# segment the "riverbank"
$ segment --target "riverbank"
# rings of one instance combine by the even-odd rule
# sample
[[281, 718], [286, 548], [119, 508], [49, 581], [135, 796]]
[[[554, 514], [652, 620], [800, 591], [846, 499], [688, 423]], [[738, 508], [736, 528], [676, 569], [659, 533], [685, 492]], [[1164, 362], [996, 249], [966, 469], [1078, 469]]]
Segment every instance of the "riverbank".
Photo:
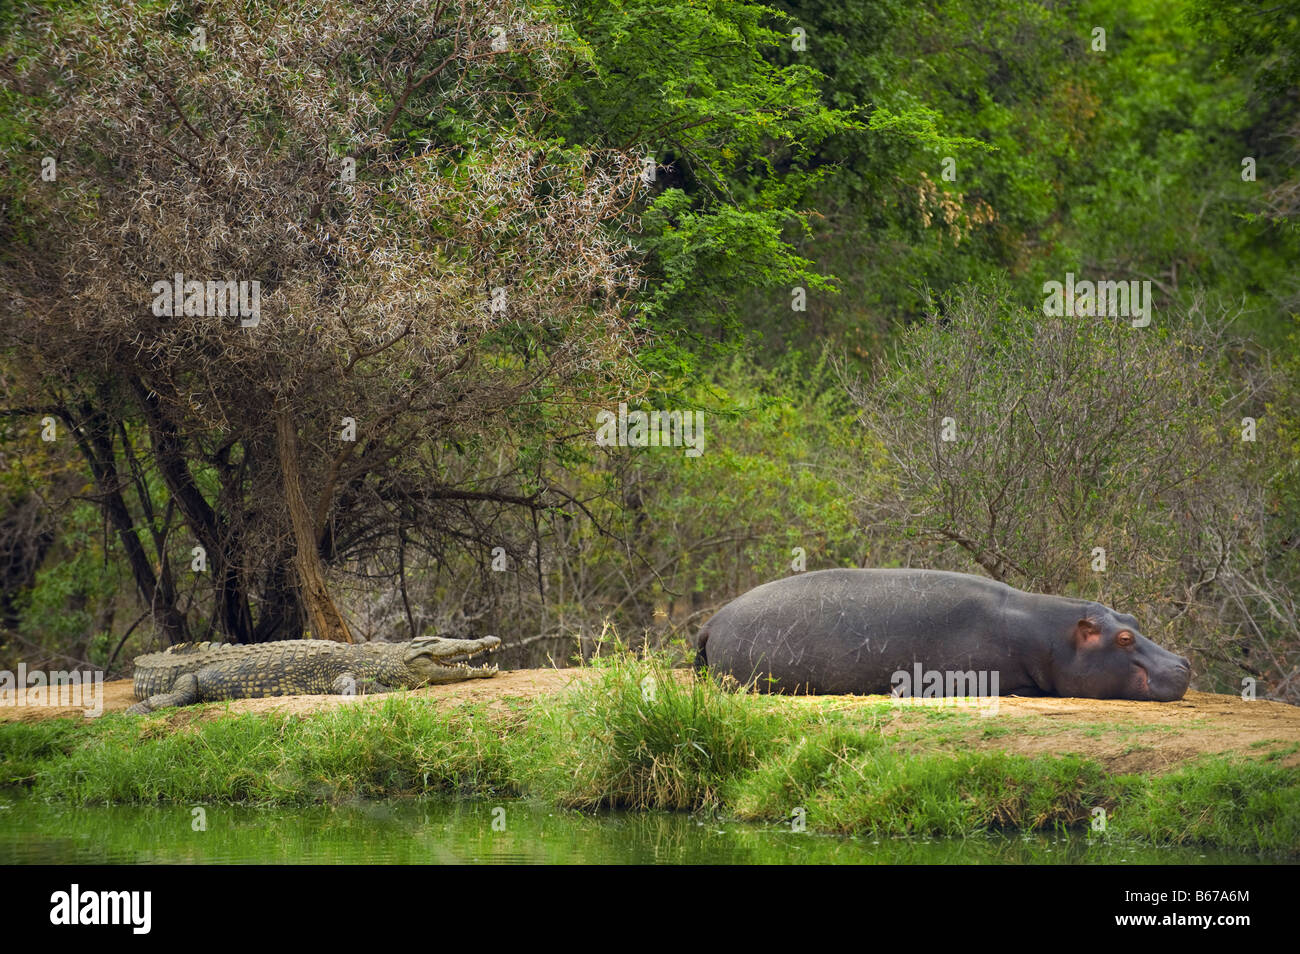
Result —
[[569, 808], [698, 811], [808, 830], [864, 834], [958, 836], [989, 830], [1026, 831], [1096, 828], [1095, 835], [1158, 845], [1201, 845], [1295, 857], [1300, 854], [1300, 709], [1197, 692], [1177, 704], [1067, 699], [1000, 699], [996, 709], [896, 707], [884, 697], [781, 698], [735, 693], [655, 662], [620, 656], [583, 670], [528, 671], [386, 697], [242, 700], [131, 718], [109, 710], [101, 719], [29, 719], [0, 725], [0, 784], [42, 799], [76, 804], [231, 803], [294, 805], [430, 795], [529, 797]]

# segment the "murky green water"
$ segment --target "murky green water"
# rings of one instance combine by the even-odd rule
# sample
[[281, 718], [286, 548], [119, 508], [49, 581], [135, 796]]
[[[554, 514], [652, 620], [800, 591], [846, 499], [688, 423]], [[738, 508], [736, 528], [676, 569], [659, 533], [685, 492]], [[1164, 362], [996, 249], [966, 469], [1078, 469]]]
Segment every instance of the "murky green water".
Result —
[[421, 801], [287, 810], [205, 805], [202, 820], [191, 806], [77, 808], [18, 799], [0, 799], [0, 864], [47, 863], [533, 863], [1021, 863], [1249, 864], [1260, 859], [1235, 853], [1185, 849], [1154, 849], [1092, 843], [1082, 836], [987, 837], [947, 840], [842, 838], [665, 813], [583, 815], [507, 799], [498, 803]]

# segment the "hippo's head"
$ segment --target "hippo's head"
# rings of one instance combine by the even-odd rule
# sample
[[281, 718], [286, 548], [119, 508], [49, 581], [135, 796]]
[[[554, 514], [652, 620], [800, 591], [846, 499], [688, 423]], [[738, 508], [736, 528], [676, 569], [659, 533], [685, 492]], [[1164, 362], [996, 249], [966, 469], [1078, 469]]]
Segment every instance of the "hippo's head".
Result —
[[1057, 694], [1091, 698], [1117, 698], [1150, 701], [1174, 701], [1183, 697], [1189, 685], [1191, 670], [1189, 661], [1160, 647], [1139, 632], [1136, 618], [1115, 612], [1098, 604], [1098, 612], [1078, 621], [1073, 627], [1066, 653], [1055, 675]]

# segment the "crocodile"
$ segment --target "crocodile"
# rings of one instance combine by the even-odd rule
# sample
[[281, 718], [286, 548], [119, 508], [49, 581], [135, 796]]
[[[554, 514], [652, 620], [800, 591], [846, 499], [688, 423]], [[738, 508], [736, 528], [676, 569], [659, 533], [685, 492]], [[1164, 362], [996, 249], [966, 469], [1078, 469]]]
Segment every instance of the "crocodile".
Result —
[[249, 645], [200, 642], [175, 645], [162, 652], [141, 655], [135, 659], [134, 694], [139, 701], [125, 711], [142, 715], [158, 708], [221, 700], [312, 693], [349, 695], [387, 692], [404, 688], [494, 676], [497, 666], [471, 666], [469, 659], [497, 650], [502, 641], [493, 635], [473, 640], [431, 636], [405, 642], [352, 644], [316, 639], [278, 641]]

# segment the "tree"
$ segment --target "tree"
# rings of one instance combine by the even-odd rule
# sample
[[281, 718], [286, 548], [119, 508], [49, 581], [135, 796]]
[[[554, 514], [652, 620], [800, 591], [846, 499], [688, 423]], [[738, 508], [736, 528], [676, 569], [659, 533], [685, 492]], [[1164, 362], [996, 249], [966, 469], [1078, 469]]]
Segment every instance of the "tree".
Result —
[[[1222, 671], [1265, 675], [1277, 693], [1293, 696], [1298, 641], [1294, 597], [1267, 564], [1272, 541], [1268, 479], [1277, 465], [1275, 442], [1258, 396], [1225, 372], [1231, 342], [1222, 322], [1161, 313], [1144, 329], [1118, 317], [1051, 316], [1015, 304], [1003, 289], [950, 296], [926, 322], [903, 336], [896, 356], [880, 363], [874, 380], [851, 385], [872, 441], [890, 461], [891, 493], [864, 503], [891, 537], [911, 537], [927, 563], [982, 572], [1024, 589], [1099, 599], [1143, 615], [1149, 628], [1167, 627], [1160, 638], [1186, 646]], [[1251, 621], [1264, 606], [1278, 627], [1263, 633]], [[1225, 628], [1246, 628], [1240, 637], [1224, 638]], [[1255, 423], [1267, 434], [1255, 439]]]
[[[137, 485], [137, 506], [127, 507], [118, 461], [146, 459], [187, 533], [180, 552], [201, 546], [212, 578], [213, 624], [235, 641], [293, 637], [308, 623], [313, 635], [347, 641], [352, 635], [326, 581], [327, 568], [445, 536], [476, 541], [475, 526], [458, 525], [455, 506], [542, 507], [548, 490], [522, 481], [544, 449], [587, 430], [581, 411], [594, 390], [622, 377], [634, 343], [625, 300], [638, 278], [624, 237], [642, 168], [634, 155], [545, 142], [533, 133], [547, 83], [574, 58], [559, 31], [526, 3], [371, 0], [317, 6], [253, 7], [231, 0], [167, 7], [98, 0], [55, 13], [28, 11], [14, 77], [26, 139], [5, 183], [4, 344], [23, 371], [23, 413], [53, 413], [67, 424], [92, 470], [102, 500], [163, 631], [175, 639], [186, 629], [158, 581], [172, 571], [154, 569], [137, 540], [158, 504]], [[418, 133], [412, 117], [439, 116], [440, 138]]]
[[734, 346], [736, 332], [750, 329], [743, 303], [756, 292], [789, 305], [791, 285], [833, 293], [836, 285], [795, 250], [795, 242], [815, 214], [806, 199], [828, 169], [812, 169], [812, 151], [828, 137], [860, 125], [851, 112], [825, 104], [822, 93], [823, 76], [808, 58], [788, 63], [784, 54], [797, 41], [788, 16], [766, 4], [725, 0], [575, 0], [567, 6], [569, 24], [590, 51], [590, 58], [560, 83], [556, 111], [546, 118], [545, 129], [569, 140], [636, 152], [654, 167], [639, 243], [646, 256], [642, 318], [656, 333], [657, 347], [642, 357], [658, 370], [669, 369], [684, 356], [671, 345], [681, 339], [700, 352], [724, 342]]

